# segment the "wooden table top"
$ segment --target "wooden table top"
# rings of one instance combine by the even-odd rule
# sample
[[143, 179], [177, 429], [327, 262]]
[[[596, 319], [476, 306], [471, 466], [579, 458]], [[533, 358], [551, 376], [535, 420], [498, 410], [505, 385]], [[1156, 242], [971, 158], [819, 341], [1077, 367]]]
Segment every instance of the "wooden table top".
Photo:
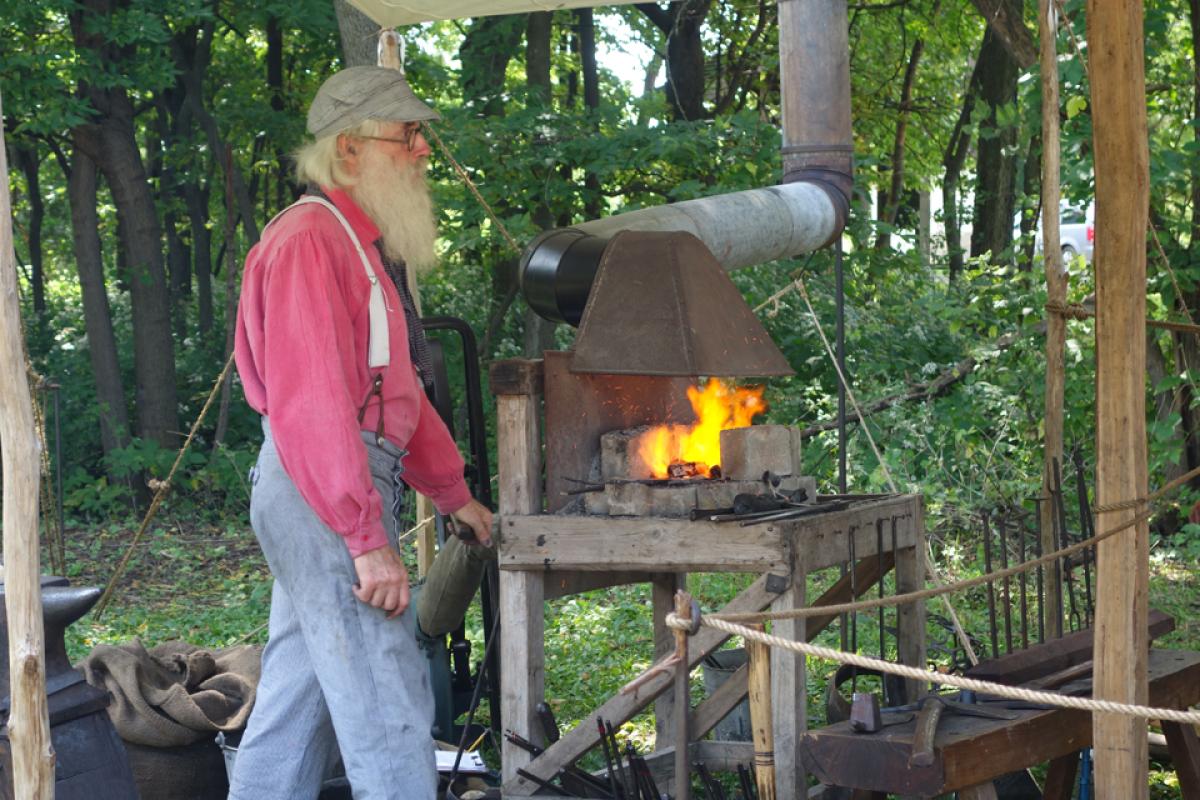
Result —
[[[1012, 710], [1016, 720], [993, 720], [947, 713], [942, 717], [936, 738], [934, 764], [924, 768], [908, 766], [916, 720], [890, 726], [875, 734], [854, 733], [846, 722], [805, 733], [801, 747], [805, 768], [823, 783], [846, 788], [866, 789], [900, 794], [935, 795], [974, 786], [1000, 776], [1072, 753], [1091, 744], [1092, 728], [1090, 713], [1056, 708], [1052, 710]], [[1149, 706], [1183, 709], [1200, 701], [1200, 652], [1154, 649], [1149, 656]], [[1002, 702], [987, 705], [1002, 709]]]

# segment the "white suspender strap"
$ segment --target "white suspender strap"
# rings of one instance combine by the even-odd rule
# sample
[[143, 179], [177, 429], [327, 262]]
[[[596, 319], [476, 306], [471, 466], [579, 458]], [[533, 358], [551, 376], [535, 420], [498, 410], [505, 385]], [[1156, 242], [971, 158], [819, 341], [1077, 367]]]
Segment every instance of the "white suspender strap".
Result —
[[372, 369], [386, 367], [390, 364], [390, 350], [387, 323], [387, 307], [383, 290], [360, 241], [347, 219], [333, 203], [321, 197], [306, 194], [270, 221], [272, 222], [289, 209], [300, 205], [313, 203], [321, 205], [330, 211], [341, 224], [354, 246], [371, 286], [369, 304], [369, 334], [368, 367]]

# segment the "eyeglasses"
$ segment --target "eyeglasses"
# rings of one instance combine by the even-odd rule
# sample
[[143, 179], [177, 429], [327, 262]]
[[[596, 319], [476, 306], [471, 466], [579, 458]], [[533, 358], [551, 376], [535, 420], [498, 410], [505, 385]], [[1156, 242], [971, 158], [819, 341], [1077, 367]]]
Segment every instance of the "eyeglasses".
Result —
[[421, 123], [407, 123], [402, 137], [392, 137], [361, 135], [354, 137], [356, 138], [397, 143], [403, 144], [406, 148], [411, 150], [415, 143], [416, 137], [421, 131]]

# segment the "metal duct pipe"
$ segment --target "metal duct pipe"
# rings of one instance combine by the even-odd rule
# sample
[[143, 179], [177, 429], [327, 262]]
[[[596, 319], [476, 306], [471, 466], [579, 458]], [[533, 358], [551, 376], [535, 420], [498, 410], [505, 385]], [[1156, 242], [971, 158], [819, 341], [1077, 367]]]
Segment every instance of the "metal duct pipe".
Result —
[[823, 189], [839, 209], [839, 220], [835, 235], [840, 235], [848, 215], [853, 188], [853, 155], [847, 7], [846, 0], [790, 0], [779, 4], [779, 31], [782, 129], [783, 183], [808, 182]]
[[853, 188], [853, 144], [851, 126], [847, 0], [790, 0], [779, 3], [783, 185], [692, 200], [619, 214], [568, 228], [543, 233], [524, 251], [517, 280], [534, 311], [551, 320], [578, 324], [605, 242], [618, 231], [685, 231], [699, 238], [727, 271], [813, 251], [836, 240], [846, 225]]
[[531, 243], [520, 260], [518, 277], [523, 293], [533, 309], [548, 320], [578, 324], [604, 246], [612, 235], [623, 230], [654, 231], [685, 231], [699, 238], [727, 271], [815, 250], [840, 233], [839, 210], [828, 191], [813, 182], [798, 182], [636, 210], [566, 228], [544, 232]]

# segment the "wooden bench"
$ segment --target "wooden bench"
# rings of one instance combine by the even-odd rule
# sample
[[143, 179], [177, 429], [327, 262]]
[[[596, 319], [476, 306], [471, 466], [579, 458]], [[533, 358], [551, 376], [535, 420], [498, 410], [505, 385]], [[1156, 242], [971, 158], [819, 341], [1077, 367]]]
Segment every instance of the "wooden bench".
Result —
[[[927, 767], [909, 767], [915, 720], [890, 726], [875, 734], [854, 733], [846, 722], [807, 732], [802, 738], [801, 753], [806, 769], [824, 784], [857, 790], [855, 800], [881, 800], [891, 793], [931, 797], [958, 790], [961, 798], [994, 798], [993, 779], [1044, 762], [1050, 762], [1044, 795], [1047, 800], [1070, 800], [1080, 750], [1091, 745], [1092, 723], [1089, 712], [1063, 709], [1048, 710], [1014, 710], [1015, 720], [997, 720], [955, 715], [944, 715], [937, 733], [934, 763]], [[1200, 701], [1200, 652], [1154, 649], [1149, 653], [1149, 706], [1184, 709]], [[1200, 742], [1193, 727], [1164, 721], [1163, 728], [1185, 800], [1200, 799]]]

